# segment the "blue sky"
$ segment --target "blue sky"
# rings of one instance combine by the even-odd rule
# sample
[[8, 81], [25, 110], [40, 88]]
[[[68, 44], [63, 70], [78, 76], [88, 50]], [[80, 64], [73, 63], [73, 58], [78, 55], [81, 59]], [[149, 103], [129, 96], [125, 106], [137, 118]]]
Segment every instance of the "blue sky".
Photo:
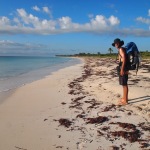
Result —
[[150, 50], [150, 0], [107, 0], [38, 0], [34, 1], [28, 0], [20, 0], [22, 1], [14, 0], [0, 0], [0, 55], [37, 55], [64, 54], [71, 54], [75, 53], [84, 52], [96, 53], [98, 52], [103, 53], [107, 53], [109, 48], [113, 48], [114, 52], [117, 52], [117, 50], [111, 46], [112, 43], [115, 38], [119, 38], [126, 43], [131, 41], [135, 42], [141, 51], [146, 50]]

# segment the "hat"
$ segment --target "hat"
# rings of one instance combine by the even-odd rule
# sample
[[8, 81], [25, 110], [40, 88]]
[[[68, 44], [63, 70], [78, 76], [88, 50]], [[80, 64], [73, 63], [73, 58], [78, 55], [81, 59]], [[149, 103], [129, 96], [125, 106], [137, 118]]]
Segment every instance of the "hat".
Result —
[[116, 43], [120, 43], [120, 46], [124, 45], [124, 41], [122, 41], [118, 38], [117, 37], [114, 41], [114, 43], [112, 43], [112, 46], [116, 47], [115, 46]]

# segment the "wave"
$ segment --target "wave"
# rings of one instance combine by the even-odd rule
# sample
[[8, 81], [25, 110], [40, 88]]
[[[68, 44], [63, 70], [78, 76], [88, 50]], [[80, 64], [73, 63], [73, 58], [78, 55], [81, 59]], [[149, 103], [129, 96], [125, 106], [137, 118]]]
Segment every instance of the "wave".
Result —
[[18, 74], [19, 75], [14, 75], [10, 77], [8, 77], [0, 78], [0, 92], [7, 92], [13, 89], [15, 89], [24, 85], [43, 78], [49, 75], [53, 72], [65, 67], [80, 63], [82, 63], [78, 60], [80, 59], [67, 59], [67, 61], [62, 61], [61, 63], [57, 63], [46, 67], [39, 67], [38, 69], [34, 69], [27, 72]]

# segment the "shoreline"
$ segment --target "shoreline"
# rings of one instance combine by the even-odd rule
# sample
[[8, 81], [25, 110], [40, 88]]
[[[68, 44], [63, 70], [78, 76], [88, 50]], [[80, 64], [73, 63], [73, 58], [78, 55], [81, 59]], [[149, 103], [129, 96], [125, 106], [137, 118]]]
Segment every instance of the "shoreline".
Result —
[[[83, 62], [83, 60], [79, 58], [72, 57], [72, 59], [76, 59], [78, 61], [74, 62], [74, 60], [70, 62], [70, 61], [62, 65], [56, 65], [55, 67], [51, 67], [50, 70], [52, 70], [47, 72], [49, 73], [47, 73], [43, 76], [34, 78], [34, 79], [28, 79], [28, 81], [24, 81], [21, 85], [21, 83], [18, 85], [10, 89], [3, 91], [0, 92], [0, 104], [6, 99], [14, 92], [19, 88], [26, 85], [27, 84], [29, 84], [38, 80], [40, 80], [46, 78], [48, 76], [49, 76], [54, 72], [56, 72], [60, 70], [61, 69], [68, 67], [73, 66], [77, 64], [82, 64]], [[30, 78], [30, 75], [29, 77], [28, 76], [27, 74], [32, 74], [30, 73], [31, 72], [23, 74], [23, 76], [26, 76], [29, 78]], [[38, 69], [33, 71], [33, 72], [37, 72], [38, 71], [38, 72], [42, 69]], [[17, 76], [16, 80], [18, 78]], [[24, 78], [26, 77], [22, 77]]]
[[143, 63], [143, 68], [140, 68], [137, 76], [135, 76], [134, 72], [131, 72], [129, 79], [129, 105], [123, 106], [116, 106], [117, 100], [121, 98], [122, 90], [118, 83], [118, 78], [116, 75], [114, 60], [110, 59], [100, 59], [84, 58], [84, 63], [72, 66], [58, 70], [45, 78], [23, 86], [17, 89], [5, 102], [0, 105], [0, 122], [1, 120], [0, 129], [1, 134], [0, 137], [0, 149], [15, 150], [21, 149], [32, 150], [39, 150], [43, 149], [47, 150], [52, 149], [61, 149], [80, 150], [85, 149], [89, 150], [94, 149], [118, 149], [122, 148], [127, 149], [150, 149], [149, 134], [149, 119], [150, 115], [149, 111], [150, 101], [149, 89], [150, 91], [149, 80], [149, 73]]

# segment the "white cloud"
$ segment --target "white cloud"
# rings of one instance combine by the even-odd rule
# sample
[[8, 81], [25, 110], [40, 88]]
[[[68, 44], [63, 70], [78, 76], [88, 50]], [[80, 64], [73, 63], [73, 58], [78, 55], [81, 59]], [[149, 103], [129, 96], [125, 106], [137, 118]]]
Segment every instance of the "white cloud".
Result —
[[17, 9], [18, 14], [22, 17], [26, 17], [27, 15], [26, 11], [23, 9]]
[[138, 17], [136, 20], [142, 23], [150, 25], [150, 19], [147, 19], [142, 17]]
[[59, 25], [61, 29], [63, 29], [67, 30], [75, 28], [75, 26], [78, 26], [78, 24], [73, 23], [71, 18], [69, 17], [63, 17], [59, 19]]
[[97, 15], [94, 19], [91, 20], [91, 25], [95, 28], [104, 28], [114, 26], [119, 25], [120, 21], [117, 17], [111, 16], [108, 18], [104, 17], [106, 16], [101, 15]]
[[1, 47], [2, 46], [8, 45], [14, 43], [14, 42], [7, 40], [1, 40], [0, 43]]
[[[17, 16], [16, 16], [11, 20], [8, 18], [4, 16], [0, 18], [0, 34], [39, 34], [43, 35], [54, 34], [59, 34], [71, 32], [71, 33], [76, 32], [86, 32], [98, 34], [121, 34], [125, 35], [142, 36], [150, 36], [150, 32], [149, 30], [139, 29], [120, 29], [119, 27], [120, 21], [117, 17], [112, 15], [108, 18], [103, 15], [95, 15], [97, 16], [90, 15], [89, 21], [82, 24], [80, 23], [73, 22], [72, 20], [73, 19], [68, 16], [64, 16], [56, 20], [52, 19], [42, 19], [32, 14], [28, 14], [25, 10], [26, 9], [20, 8], [22, 9], [17, 9]], [[150, 25], [150, 19], [143, 18], [139, 16], [136, 20], [143, 23]], [[47, 12], [45, 13], [50, 13], [50, 11], [47, 7], [43, 7], [43, 11]]]
[[95, 18], [91, 18], [90, 22], [89, 23], [81, 24], [77, 23], [73, 23], [71, 18], [69, 17], [63, 17], [59, 19], [59, 24], [61, 29], [76, 31], [86, 31], [88, 32], [106, 29], [111, 27], [114, 26], [118, 25], [120, 22], [117, 17], [111, 16], [111, 17], [107, 19], [105, 16], [101, 15], [96, 15], [96, 17]]
[[50, 11], [48, 7], [43, 7], [43, 11], [48, 14], [50, 14]]
[[41, 55], [46, 55], [51, 53], [51, 52], [48, 47], [48, 46], [40, 44], [26, 43], [20, 43], [12, 41], [5, 40], [1, 40], [3, 41], [0, 41], [0, 55], [36, 55], [34, 54]]
[[40, 11], [40, 8], [37, 6], [33, 6], [32, 9], [36, 11]]
[[4, 16], [0, 18], [0, 26], [3, 26], [11, 24], [10, 23], [10, 22], [9, 18], [8, 18]]
[[52, 18], [52, 14], [51, 10], [47, 7], [45, 6], [44, 8], [43, 6], [41, 10], [38, 6], [33, 6], [32, 9], [36, 11], [40, 11], [38, 12], [42, 11], [47, 14]]
[[97, 28], [105, 28], [107, 25], [105, 17], [101, 15], [97, 15], [94, 19], [91, 19], [91, 24], [90, 22], [91, 27], [96, 29]]
[[44, 12], [50, 16], [50, 18], [53, 18], [51, 10], [47, 7], [43, 7], [43, 12]]
[[[137, 17], [136, 20], [137, 21], [141, 23], [149, 25], [149, 27], [148, 27], [150, 30], [150, 19], [148, 18], [141, 17]], [[148, 16], [150, 16], [150, 8], [148, 11]]]
[[37, 17], [32, 15], [33, 14], [27, 14], [27, 12], [23, 9], [17, 9], [18, 14], [21, 19], [23, 22], [24, 27], [28, 27], [25, 25], [27, 25], [33, 29], [34, 30], [38, 29], [40, 30], [47, 29], [51, 29], [51, 30], [55, 29], [55, 21], [51, 20], [45, 20], [47, 19], [41, 20]]
[[124, 36], [131, 36], [146, 37], [150, 37], [150, 31], [149, 30], [139, 29], [138, 28], [136, 29], [132, 28], [134, 29], [130, 28], [123, 28], [125, 29], [117, 30], [118, 29], [114, 30], [115, 31], [111, 33], [113, 33]]
[[117, 25], [121, 22], [120, 21], [117, 17], [113, 16], [110, 16], [109, 20], [111, 25], [114, 25], [112, 26]]
[[28, 19], [26, 11], [23, 9], [17, 9], [18, 16], [21, 17], [22, 21], [26, 24], [28, 24]]
[[20, 24], [20, 20], [19, 19], [15, 17], [13, 20], [15, 23], [19, 25]]

